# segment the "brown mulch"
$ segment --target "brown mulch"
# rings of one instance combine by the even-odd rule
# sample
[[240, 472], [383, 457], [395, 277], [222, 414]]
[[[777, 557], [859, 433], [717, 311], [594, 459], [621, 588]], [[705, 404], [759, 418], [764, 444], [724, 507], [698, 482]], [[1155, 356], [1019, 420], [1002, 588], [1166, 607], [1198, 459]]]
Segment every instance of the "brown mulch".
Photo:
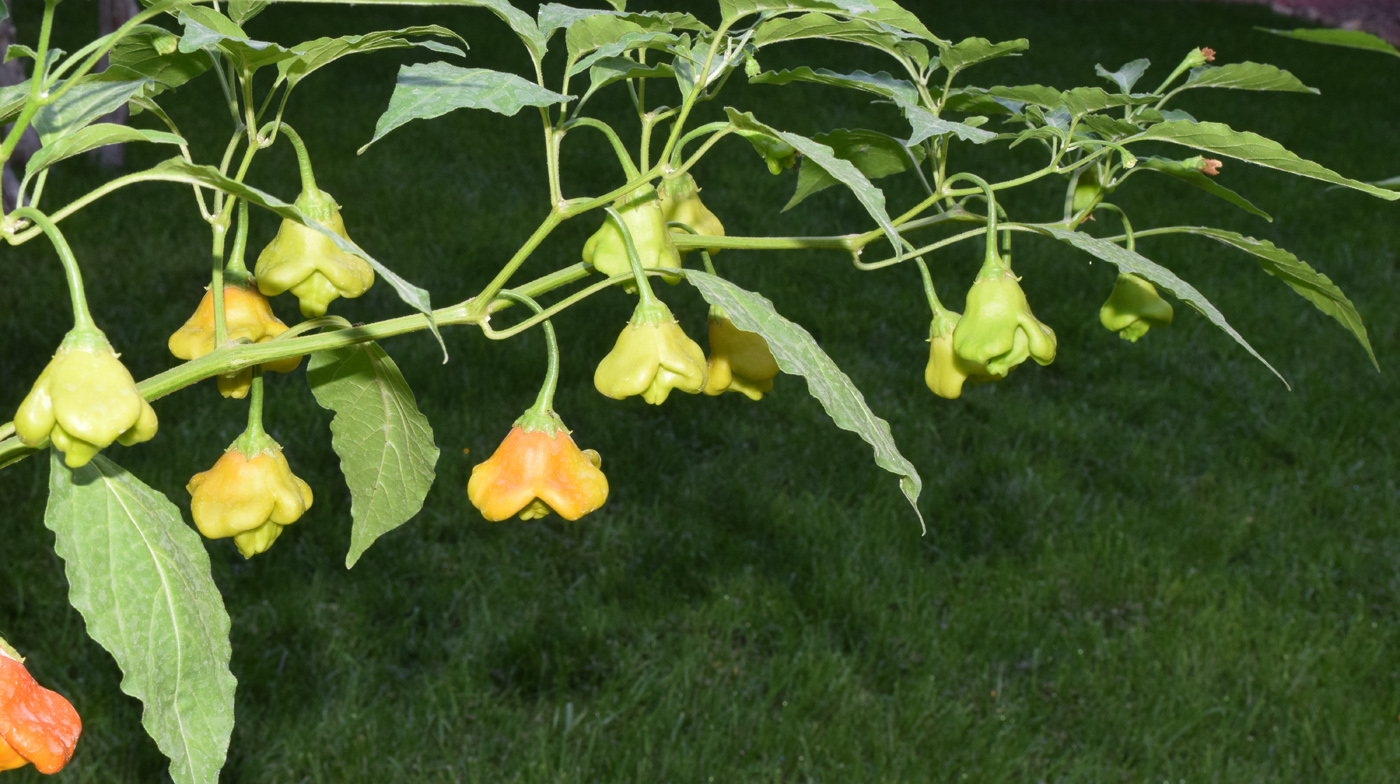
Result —
[[1224, 0], [1228, 2], [1250, 2], [1269, 6], [1275, 13], [1297, 17], [1324, 26], [1353, 30], [1362, 30], [1378, 36], [1393, 44], [1400, 45], [1400, 0]]

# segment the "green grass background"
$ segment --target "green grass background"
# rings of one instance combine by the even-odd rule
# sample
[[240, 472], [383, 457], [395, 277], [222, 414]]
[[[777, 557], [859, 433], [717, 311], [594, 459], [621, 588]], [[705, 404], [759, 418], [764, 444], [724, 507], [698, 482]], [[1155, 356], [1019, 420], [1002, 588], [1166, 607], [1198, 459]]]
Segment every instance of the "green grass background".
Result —
[[[719, 270], [809, 328], [860, 387], [923, 475], [927, 536], [863, 442], [834, 428], [797, 378], [783, 377], [766, 400], [675, 396], [662, 407], [601, 398], [589, 380], [632, 308], [622, 292], [607, 292], [556, 319], [565, 356], [557, 407], [581, 445], [600, 450], [613, 490], [605, 508], [579, 522], [485, 523], [465, 500], [465, 479], [533, 398], [544, 364], [539, 334], [496, 345], [469, 330], [448, 330], [449, 365], [425, 334], [388, 340], [444, 450], [425, 510], [345, 571], [350, 506], [322, 412], [297, 374], [270, 383], [269, 427], [316, 494], [315, 506], [267, 554], [245, 562], [227, 540], [208, 546], [232, 619], [238, 717], [224, 782], [454, 782], [1393, 781], [1400, 766], [1400, 550], [1396, 376], [1376, 374], [1351, 337], [1243, 255], [1203, 239], [1144, 239], [1139, 249], [1197, 285], [1293, 384], [1292, 392], [1201, 317], [1180, 307], [1176, 324], [1129, 345], [1096, 323], [1114, 271], [1062, 245], [1018, 235], [1015, 262], [1036, 313], [1059, 334], [1058, 360], [944, 402], [923, 387], [928, 315], [913, 268], [859, 274], [839, 254], [722, 252]], [[538, 118], [461, 112], [402, 128], [358, 158], [402, 63], [429, 58], [390, 52], [343, 62], [307, 81], [287, 114], [312, 147], [321, 186], [340, 199], [351, 234], [444, 304], [472, 296], [545, 214]], [[1259, 8], [1184, 3], [952, 3], [920, 15], [943, 37], [1031, 38], [1030, 52], [971, 71], [972, 83], [1096, 84], [1092, 66], [1149, 57], [1153, 85], [1192, 47], [1285, 66], [1323, 96], [1198, 91], [1177, 103], [1197, 116], [1260, 132], [1343, 173], [1369, 180], [1400, 174], [1400, 60], [1276, 39], [1251, 26], [1296, 26]], [[0, 473], [0, 627], [40, 680], [72, 699], [86, 730], [64, 781], [160, 782], [167, 763], [140, 727], [141, 704], [119, 692], [119, 671], [66, 602], [66, 580], [44, 523], [46, 461], [31, 459]], [[1230, 161], [1220, 179], [1276, 216], [1270, 225], [1175, 182], [1142, 174], [1114, 197], [1141, 227], [1211, 223], [1273, 240], [1332, 276], [1357, 302], [1385, 368], [1395, 367], [1396, 206]], [[86, 271], [94, 313], [138, 378], [172, 366], [164, 341], [190, 313], [207, 281], [208, 235], [185, 188], [142, 184], [108, 197], [63, 225]], [[833, 190], [781, 215], [794, 176], [771, 177], [742, 140], [727, 140], [696, 168], [708, 203], [733, 234], [830, 234], [867, 228], [851, 195]], [[13, 411], [69, 324], [66, 294], [52, 251], [35, 241], [0, 259], [0, 410]], [[159, 401], [160, 436], [109, 455], [187, 509], [186, 479], [209, 466], [243, 426], [244, 406], [221, 400], [208, 382]], [[473, 44], [466, 64], [525, 72], [527, 62], [502, 25], [483, 11], [353, 11], [298, 7], [269, 10], [249, 30], [282, 43], [434, 20], [451, 25]], [[799, 134], [860, 125], [905, 133], [893, 111], [828, 88], [748, 86], [736, 78], [724, 100]], [[209, 77], [166, 102], [204, 162], [218, 158], [228, 130]], [[582, 131], [567, 140], [566, 195], [601, 193], [620, 176], [600, 136]], [[890, 68], [867, 51], [822, 44], [764, 51], [764, 67]], [[952, 164], [1000, 179], [1040, 166], [1039, 149], [958, 149]], [[575, 262], [596, 216], [563, 225], [525, 269], [530, 276]], [[979, 261], [975, 242], [932, 258], [939, 289], [955, 308]], [[288, 199], [296, 190], [294, 157], [280, 144], [257, 160], [250, 181]], [[77, 159], [54, 174], [45, 203], [55, 207], [110, 176]], [[1022, 220], [1056, 218], [1063, 188], [1059, 182], [1022, 189], [1007, 205]], [[405, 312], [386, 285], [334, 310], [358, 322]], [[662, 290], [692, 336], [703, 336], [705, 308], [691, 288]], [[87, 4], [62, 5], [60, 43], [71, 49], [92, 31]], [[912, 180], [884, 181], [896, 209], [918, 197]], [[617, 92], [594, 109], [623, 124], [627, 107]], [[276, 220], [255, 215], [253, 253], [273, 235]], [[129, 147], [131, 166], [150, 165], [169, 151]], [[34, 9], [20, 6], [19, 24], [32, 35]]]

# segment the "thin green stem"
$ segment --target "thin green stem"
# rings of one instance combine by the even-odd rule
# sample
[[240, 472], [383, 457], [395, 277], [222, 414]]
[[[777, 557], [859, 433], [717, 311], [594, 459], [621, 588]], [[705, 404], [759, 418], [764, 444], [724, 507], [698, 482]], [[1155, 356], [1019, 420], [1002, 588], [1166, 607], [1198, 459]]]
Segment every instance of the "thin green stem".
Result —
[[1126, 242], [1126, 249], [1131, 252], [1135, 252], [1135, 236], [1133, 229], [1126, 213], [1116, 205], [1107, 203], [1102, 203], [1097, 205], [1096, 209], [1105, 209], [1115, 212], [1119, 215], [1125, 234]]
[[937, 296], [929, 269], [921, 256], [916, 256], [914, 260], [921, 276], [922, 281], [927, 300], [934, 315], [936, 316], [945, 311]]
[[[541, 413], [551, 412], [559, 374], [559, 350], [556, 335], [551, 322], [545, 316], [542, 321], [548, 355], [546, 375], [534, 405], [531, 410]], [[534, 299], [511, 290], [503, 290], [498, 296], [528, 305], [536, 314], [543, 314], [544, 310]], [[485, 322], [481, 322], [483, 330], [489, 337], [495, 337], [495, 333], [489, 329]]]
[[263, 370], [261, 366], [252, 368], [252, 377], [250, 385], [248, 423], [245, 433], [253, 440], [260, 440], [266, 438], [263, 422], [264, 398], [264, 385]]
[[226, 318], [224, 305], [223, 256], [226, 243], [227, 225], [216, 222], [212, 228], [212, 274], [211, 289], [215, 328], [215, 346], [221, 345], [227, 341]]
[[490, 304], [516, 271], [552, 231], [561, 223], [565, 216], [556, 209], [551, 212], [526, 241], [479, 294], [470, 301], [470, 309], [479, 317], [487, 314]]
[[692, 167], [720, 140], [735, 130], [731, 127], [716, 131], [683, 165], [675, 168], [673, 175], [678, 175], [687, 171]]
[[621, 232], [638, 291], [641, 306], [651, 307], [659, 304], [648, 281], [630, 230], [617, 210], [609, 205], [605, 210], [611, 220], [615, 222]]
[[563, 130], [567, 131], [577, 126], [593, 128], [603, 133], [608, 139], [612, 146], [616, 156], [623, 168], [626, 175], [629, 179], [638, 177], [640, 173], [622, 141], [610, 126], [593, 118], [581, 117], [568, 121], [563, 126]]
[[732, 127], [730, 123], [726, 121], [709, 123], [698, 127], [683, 136], [677, 141], [670, 160], [672, 167], [678, 167], [684, 154], [684, 147], [695, 139], [706, 134], [712, 133]]
[[893, 257], [878, 262], [866, 263], [856, 260], [853, 264], [862, 271], [871, 271], [898, 264], [912, 256], [916, 257], [927, 254], [946, 246], [978, 236], [985, 236], [987, 233], [985, 228], [976, 228], [944, 239], [908, 252], [903, 258]]
[[303, 139], [291, 126], [285, 123], [280, 123], [280, 129], [292, 144], [296, 152], [303, 192], [315, 194], [318, 190], [311, 163], [310, 157]]
[[46, 101], [42, 98], [43, 80], [42, 69], [47, 61], [48, 46], [52, 30], [54, 11], [58, 0], [46, 0], [36, 51], [35, 67], [36, 71], [31, 80], [29, 94], [24, 106], [0, 148], [0, 167], [8, 162], [20, 140], [34, 116]]
[[233, 247], [226, 268], [231, 275], [243, 278], [242, 282], [246, 282], [248, 275], [245, 258], [249, 227], [249, 207], [246, 200], [239, 200], [237, 207], [238, 211], [237, 224]]
[[[74, 319], [74, 330], [92, 333], [98, 331], [87, 304], [80, 269], [73, 253], [63, 234], [45, 214], [37, 209], [25, 206], [17, 208], [12, 214], [13, 219], [26, 219], [32, 222], [49, 237], [63, 265], [69, 286]], [[12, 238], [10, 243], [15, 244]]]

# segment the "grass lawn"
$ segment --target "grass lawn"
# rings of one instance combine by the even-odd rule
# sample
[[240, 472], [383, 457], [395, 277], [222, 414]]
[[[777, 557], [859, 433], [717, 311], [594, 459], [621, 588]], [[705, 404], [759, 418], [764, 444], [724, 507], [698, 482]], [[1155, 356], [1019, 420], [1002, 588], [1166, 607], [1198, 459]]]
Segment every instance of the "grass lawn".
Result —
[[[555, 319], [565, 357], [556, 406], [581, 446], [600, 450], [613, 490], [606, 507], [580, 522], [485, 523], [465, 500], [465, 480], [533, 399], [544, 365], [540, 334], [497, 345], [468, 330], [447, 331], [450, 365], [425, 334], [386, 341], [433, 425], [443, 458], [424, 511], [345, 571], [351, 506], [320, 410], [299, 374], [271, 377], [268, 426], [316, 494], [315, 506], [264, 555], [246, 562], [227, 539], [208, 546], [232, 618], [238, 716], [224, 782], [1205, 782], [1393, 782], [1400, 767], [1400, 390], [1395, 375], [1398, 206], [1229, 160], [1220, 179], [1276, 217], [1272, 225], [1166, 178], [1136, 177], [1114, 197], [1139, 227], [1214, 224], [1275, 241], [1331, 276], [1357, 303], [1387, 374], [1377, 374], [1353, 339], [1244, 255], [1203, 239], [1143, 239], [1138, 249], [1194, 283], [1293, 384], [1292, 391], [1193, 311], [1131, 345], [1097, 324], [1114, 271], [1061, 244], [1018, 235], [1015, 262], [1036, 313], [1059, 334], [1059, 358], [945, 402], [923, 386], [929, 312], [912, 266], [863, 275], [836, 253], [721, 252], [719, 272], [770, 297], [784, 315], [807, 326], [858, 385], [923, 475], [927, 535], [863, 442], [834, 428], [797, 378], [783, 377], [769, 398], [674, 396], [661, 408], [600, 397], [590, 377], [633, 308], [629, 296], [612, 290]], [[404, 126], [357, 158], [388, 98], [398, 64], [428, 58], [392, 52], [344, 61], [300, 87], [286, 116], [311, 145], [321, 186], [339, 198], [352, 237], [445, 304], [474, 295], [545, 214], [538, 119], [463, 112]], [[1177, 104], [1197, 116], [1256, 131], [1349, 176], [1372, 180], [1400, 174], [1400, 61], [1275, 38], [1252, 28], [1297, 26], [1255, 6], [1030, 1], [946, 4], [923, 19], [943, 37], [1031, 38], [1030, 52], [971, 70], [971, 83], [1094, 85], [1093, 67], [1149, 57], [1153, 85], [1193, 46], [1288, 68], [1323, 96], [1199, 90]], [[48, 470], [40, 458], [0, 471], [0, 630], [82, 714], [86, 731], [63, 781], [164, 781], [166, 762], [140, 727], [141, 704], [121, 693], [113, 659], [86, 636], [43, 519]], [[191, 312], [207, 280], [208, 234], [185, 188], [146, 184], [121, 191], [62, 224], [86, 272], [95, 316], [139, 379], [173, 365], [164, 342]], [[851, 194], [832, 190], [780, 215], [795, 176], [771, 177], [742, 140], [726, 140], [696, 170], [708, 203], [734, 235], [830, 234], [867, 228]], [[51, 249], [38, 241], [0, 255], [0, 411], [13, 411], [68, 326], [67, 294]], [[159, 438], [107, 454], [187, 509], [187, 478], [209, 467], [242, 426], [246, 411], [204, 383], [158, 402]], [[526, 71], [522, 52], [495, 18], [476, 10], [338, 11], [277, 7], [250, 23], [250, 34], [286, 42], [437, 20], [472, 42], [467, 65]], [[893, 111], [830, 88], [750, 86], [735, 78], [725, 101], [798, 134], [862, 125], [905, 133]], [[228, 126], [211, 81], [166, 102], [203, 162], [220, 155]], [[568, 138], [566, 195], [603, 192], [620, 176], [599, 134]], [[861, 50], [775, 46], [763, 67], [890, 68]], [[963, 243], [930, 259], [944, 300], [957, 308], [980, 259], [980, 243]], [[1042, 165], [1030, 143], [1013, 152], [959, 149], [952, 164], [999, 180]], [[599, 219], [590, 214], [555, 231], [521, 279], [572, 263]], [[249, 181], [287, 199], [297, 192], [294, 156], [281, 144], [259, 157]], [[45, 204], [61, 205], [107, 177], [81, 158], [59, 167]], [[1036, 221], [1060, 214], [1059, 181], [1010, 199], [1012, 217]], [[406, 312], [386, 285], [333, 310], [359, 322]], [[659, 289], [694, 338], [704, 334], [705, 307], [691, 287]], [[61, 6], [61, 46], [71, 50], [92, 23], [86, 5]], [[884, 181], [896, 210], [918, 197], [913, 180]], [[272, 237], [277, 221], [255, 214], [252, 253]], [[132, 166], [151, 165], [169, 151], [129, 147]], [[620, 122], [628, 108], [616, 94], [595, 108]], [[5, 780], [38, 781], [31, 768]]]

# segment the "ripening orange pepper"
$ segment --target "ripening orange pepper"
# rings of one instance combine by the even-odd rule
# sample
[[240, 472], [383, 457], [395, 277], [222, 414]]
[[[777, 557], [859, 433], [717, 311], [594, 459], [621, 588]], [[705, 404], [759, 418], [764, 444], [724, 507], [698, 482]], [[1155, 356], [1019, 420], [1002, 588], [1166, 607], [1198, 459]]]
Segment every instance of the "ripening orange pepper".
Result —
[[594, 450], [580, 451], [564, 427], [532, 429], [532, 422], [518, 422], [492, 456], [474, 468], [468, 484], [468, 497], [488, 521], [501, 521], [517, 514], [524, 520], [547, 516], [552, 510], [571, 522], [601, 507], [608, 496], [608, 481], [599, 468], [601, 459]]
[[71, 758], [82, 729], [81, 720], [73, 706], [62, 696], [38, 684], [29, 673], [17, 655], [0, 639], [0, 771], [15, 769], [31, 763], [43, 774], [53, 774], [62, 769]]

